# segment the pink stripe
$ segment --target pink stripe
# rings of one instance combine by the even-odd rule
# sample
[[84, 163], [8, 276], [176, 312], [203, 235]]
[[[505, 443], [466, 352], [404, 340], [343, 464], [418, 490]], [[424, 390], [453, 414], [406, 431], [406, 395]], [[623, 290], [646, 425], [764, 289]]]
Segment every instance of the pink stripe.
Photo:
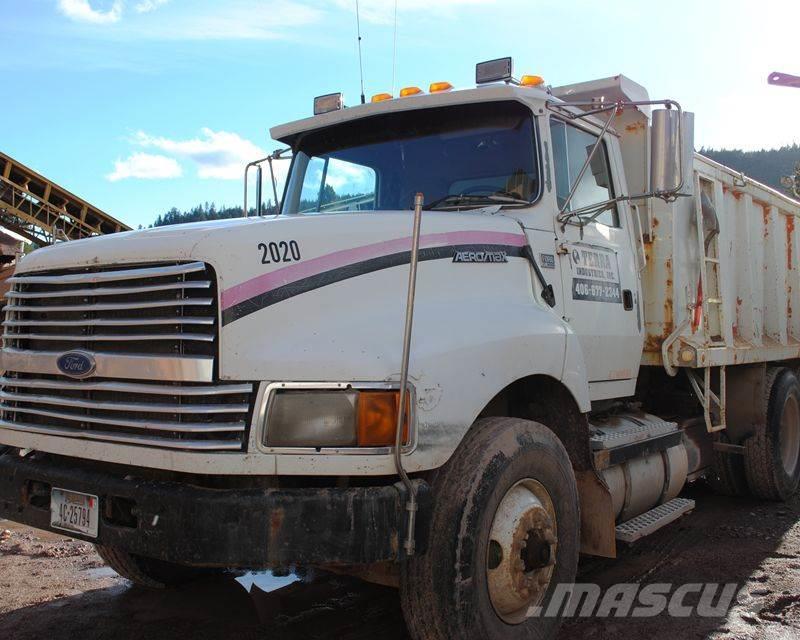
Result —
[[[411, 240], [410, 236], [339, 251], [277, 269], [271, 272], [261, 275], [222, 291], [222, 308], [226, 309], [251, 298], [281, 286], [327, 271], [374, 258], [410, 250]], [[525, 246], [526, 236], [513, 233], [482, 231], [460, 231], [431, 234], [420, 237], [420, 247], [429, 247], [466, 244], [503, 244], [513, 246]]]

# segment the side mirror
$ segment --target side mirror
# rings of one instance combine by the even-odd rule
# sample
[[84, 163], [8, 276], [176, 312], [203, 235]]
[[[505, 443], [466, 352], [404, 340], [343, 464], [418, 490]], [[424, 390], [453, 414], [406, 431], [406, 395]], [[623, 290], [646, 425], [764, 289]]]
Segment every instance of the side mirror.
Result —
[[666, 199], [673, 199], [679, 195], [691, 195], [693, 188], [692, 172], [693, 164], [693, 114], [683, 112], [683, 122], [677, 109], [659, 109], [652, 112], [651, 135], [650, 178], [650, 191]]

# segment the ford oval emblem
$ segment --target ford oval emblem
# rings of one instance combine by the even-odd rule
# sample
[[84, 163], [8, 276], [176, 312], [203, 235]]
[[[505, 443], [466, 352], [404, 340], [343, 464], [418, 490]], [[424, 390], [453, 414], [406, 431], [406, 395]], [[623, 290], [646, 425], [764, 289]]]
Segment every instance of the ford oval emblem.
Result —
[[71, 351], [63, 354], [58, 358], [56, 363], [59, 370], [66, 375], [75, 378], [82, 378], [87, 377], [93, 374], [96, 367], [96, 363], [93, 356], [89, 353], [78, 351]]

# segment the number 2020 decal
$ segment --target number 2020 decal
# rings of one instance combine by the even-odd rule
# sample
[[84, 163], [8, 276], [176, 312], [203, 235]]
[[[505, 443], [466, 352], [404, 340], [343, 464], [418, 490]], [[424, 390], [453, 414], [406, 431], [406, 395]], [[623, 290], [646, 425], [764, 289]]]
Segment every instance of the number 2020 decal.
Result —
[[262, 252], [261, 259], [261, 263], [264, 264], [299, 261], [301, 257], [299, 246], [297, 242], [293, 240], [288, 242], [284, 241], [264, 243], [258, 243], [258, 249]]

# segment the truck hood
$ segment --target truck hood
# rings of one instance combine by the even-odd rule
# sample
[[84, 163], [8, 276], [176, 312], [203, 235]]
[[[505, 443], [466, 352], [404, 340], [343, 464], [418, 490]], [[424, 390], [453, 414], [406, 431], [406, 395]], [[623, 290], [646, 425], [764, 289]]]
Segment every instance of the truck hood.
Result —
[[[240, 301], [244, 295], [258, 290], [258, 284], [249, 282], [279, 271], [286, 284], [300, 274], [321, 273], [325, 267], [344, 266], [353, 261], [379, 257], [409, 250], [412, 219], [411, 211], [382, 211], [294, 216], [255, 217], [201, 222], [131, 231], [61, 243], [34, 251], [19, 262], [18, 273], [102, 265], [146, 264], [151, 262], [196, 260], [211, 264], [216, 271], [223, 298]], [[525, 241], [519, 223], [504, 216], [490, 216], [477, 212], [424, 212], [420, 248], [463, 246], [470, 247], [512, 245], [518, 247]]]
[[[216, 273], [220, 300], [220, 377], [235, 379], [276, 380], [385, 379], [399, 370], [398, 365], [411, 242], [412, 211], [399, 211], [251, 218], [171, 226], [67, 242], [33, 252], [20, 261], [19, 273], [100, 265], [126, 265], [181, 261], [201, 261], [211, 265]], [[511, 260], [520, 257], [527, 240], [518, 222], [505, 216], [476, 212], [424, 212], [422, 221], [419, 302], [429, 311], [440, 305], [431, 322], [503, 299], [508, 299], [511, 273], [518, 284], [512, 295], [530, 301], [530, 285], [519, 287], [519, 277], [529, 278], [525, 260]]]
[[198, 242], [214, 232], [228, 233], [237, 228], [257, 226], [273, 218], [241, 218], [230, 220], [218, 220], [159, 227], [113, 234], [60, 243], [37, 250], [23, 258], [17, 271], [21, 273], [45, 270], [98, 265], [142, 263], [166, 259], [179, 261], [194, 258], [193, 250]]

